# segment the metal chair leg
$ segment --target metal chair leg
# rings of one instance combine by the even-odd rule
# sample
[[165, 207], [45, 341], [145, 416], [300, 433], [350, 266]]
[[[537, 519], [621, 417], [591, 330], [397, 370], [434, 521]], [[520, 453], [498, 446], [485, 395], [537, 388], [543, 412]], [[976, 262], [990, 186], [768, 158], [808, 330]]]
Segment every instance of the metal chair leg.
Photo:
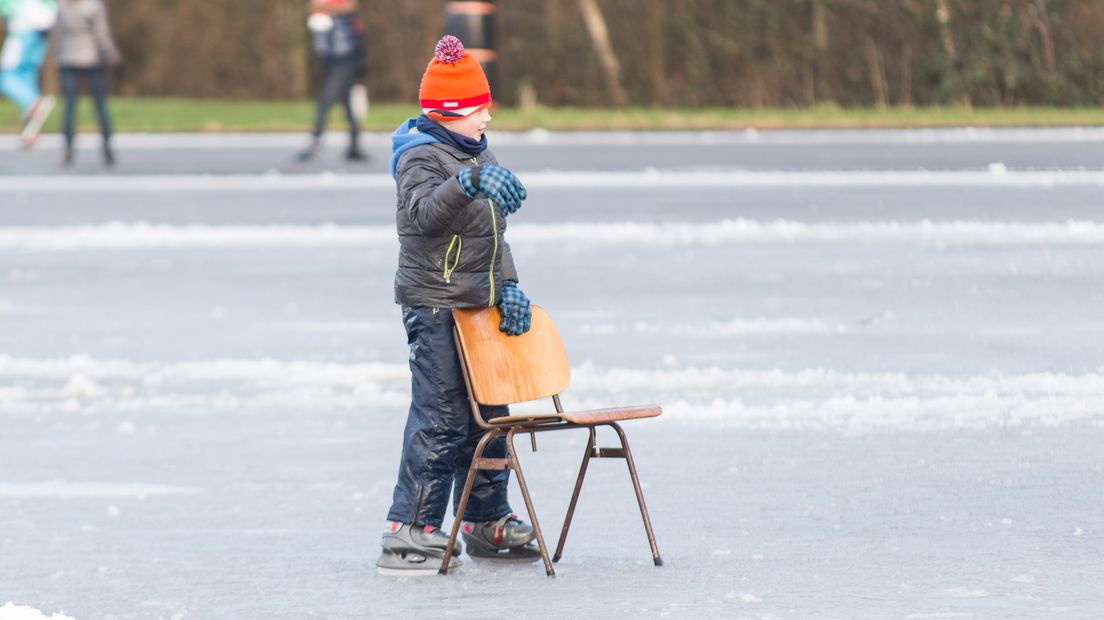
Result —
[[567, 511], [559, 540], [552, 561], [557, 563], [562, 555], [563, 550], [584, 479], [596, 442], [596, 429], [592, 426], [588, 427], [589, 433], [589, 438], [581, 465], [572, 497]]
[[615, 431], [619, 437], [634, 488], [652, 553], [655, 566], [662, 566], [663, 562], [658, 549], [649, 516], [629, 446], [625, 433], [617, 423], [613, 422], [609, 424]]
[[546, 569], [546, 576], [555, 577], [555, 572], [549, 557], [537, 517], [520, 464], [516, 456], [516, 452], [513, 441], [515, 432], [512, 428], [507, 434], [507, 440], [508, 458], [517, 478], [536, 537], [543, 562]]
[[471, 461], [465, 483], [450, 532], [449, 540], [441, 566], [438, 571], [438, 575], [447, 575], [448, 567], [458, 535], [460, 526], [473, 486], [479, 463], [487, 444], [496, 437], [502, 434], [500, 430], [493, 430], [486, 433], [477, 446]]

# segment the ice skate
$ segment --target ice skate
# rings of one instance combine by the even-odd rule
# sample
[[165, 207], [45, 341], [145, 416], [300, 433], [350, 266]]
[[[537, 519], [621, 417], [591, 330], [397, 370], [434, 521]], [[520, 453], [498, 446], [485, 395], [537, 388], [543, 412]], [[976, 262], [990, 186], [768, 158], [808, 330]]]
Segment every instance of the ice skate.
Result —
[[344, 156], [347, 161], [360, 162], [368, 161], [368, 156], [359, 146], [352, 144], [347, 149]]
[[[387, 576], [419, 576], [436, 574], [440, 569], [449, 538], [439, 528], [415, 526], [390, 522], [382, 537], [382, 553], [376, 565], [380, 574]], [[448, 570], [453, 571], [463, 565], [458, 558], [461, 546], [457, 545], [448, 564]]]
[[516, 515], [510, 514], [497, 520], [477, 523], [466, 521], [462, 522], [461, 531], [469, 556], [476, 558], [485, 558], [533, 561], [541, 557], [539, 547], [534, 543], [535, 533], [532, 526], [518, 519]]
[[297, 161], [301, 163], [306, 163], [316, 159], [321, 150], [321, 142], [316, 139], [311, 142], [304, 150], [299, 152], [296, 156]]

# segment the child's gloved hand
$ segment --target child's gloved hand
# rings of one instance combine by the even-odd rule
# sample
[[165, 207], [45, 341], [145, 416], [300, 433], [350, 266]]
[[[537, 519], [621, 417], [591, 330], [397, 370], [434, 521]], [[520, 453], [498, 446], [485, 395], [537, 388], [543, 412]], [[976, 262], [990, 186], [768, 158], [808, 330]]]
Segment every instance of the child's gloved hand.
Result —
[[531, 317], [530, 300], [517, 286], [516, 282], [508, 280], [503, 284], [501, 297], [498, 306], [501, 316], [499, 329], [508, 335], [518, 336], [530, 330], [531, 324]]
[[474, 197], [477, 192], [482, 191], [487, 197], [493, 201], [503, 218], [517, 211], [521, 207], [521, 202], [527, 198], [527, 190], [518, 178], [508, 169], [491, 164], [481, 166], [465, 168], [458, 173], [458, 180], [465, 193], [470, 197]]

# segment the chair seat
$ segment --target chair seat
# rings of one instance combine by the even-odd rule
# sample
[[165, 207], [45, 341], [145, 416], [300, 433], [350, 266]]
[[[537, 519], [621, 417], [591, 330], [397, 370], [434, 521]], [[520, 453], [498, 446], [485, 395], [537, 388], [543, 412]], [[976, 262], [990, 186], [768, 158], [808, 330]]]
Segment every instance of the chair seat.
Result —
[[486, 421], [490, 424], [500, 426], [505, 426], [521, 424], [528, 425], [538, 425], [563, 422], [565, 420], [561, 414], [553, 413], [541, 413], [537, 414], [523, 414], [498, 417]]
[[587, 425], [600, 424], [626, 420], [654, 417], [661, 415], [662, 407], [655, 405], [642, 405], [588, 410], [576, 412], [537, 414], [524, 414], [500, 417], [489, 420], [490, 425], [544, 425], [564, 422], [580, 425]]

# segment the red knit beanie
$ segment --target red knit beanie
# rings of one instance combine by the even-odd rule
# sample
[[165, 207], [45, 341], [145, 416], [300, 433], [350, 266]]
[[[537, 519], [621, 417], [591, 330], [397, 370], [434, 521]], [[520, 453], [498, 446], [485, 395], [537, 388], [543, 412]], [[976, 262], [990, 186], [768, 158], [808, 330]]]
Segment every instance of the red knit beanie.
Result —
[[454, 36], [446, 35], [436, 45], [434, 58], [429, 63], [423, 76], [419, 91], [420, 104], [424, 114], [437, 121], [448, 121], [466, 117], [488, 106], [492, 102], [488, 80], [480, 64], [465, 51], [462, 42]]

